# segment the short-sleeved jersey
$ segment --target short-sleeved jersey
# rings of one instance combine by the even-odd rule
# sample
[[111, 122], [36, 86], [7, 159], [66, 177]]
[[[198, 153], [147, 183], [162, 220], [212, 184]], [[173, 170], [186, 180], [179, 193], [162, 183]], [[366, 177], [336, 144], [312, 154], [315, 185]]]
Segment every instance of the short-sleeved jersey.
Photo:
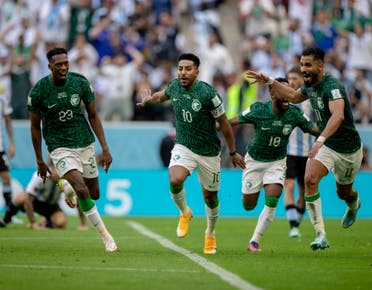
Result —
[[340, 99], [344, 99], [344, 120], [336, 132], [325, 141], [325, 145], [337, 152], [342, 153], [351, 153], [357, 151], [361, 146], [361, 139], [358, 132], [355, 127], [349, 101], [344, 86], [339, 81], [330, 75], [325, 74], [323, 78], [319, 84], [313, 87], [302, 87], [300, 92], [308, 97], [314, 110], [317, 126], [320, 132], [322, 132], [326, 126], [331, 114], [329, 107], [329, 102]]
[[170, 99], [173, 109], [176, 121], [176, 138], [175, 143], [184, 145], [194, 153], [204, 156], [217, 156], [220, 151], [220, 141], [217, 134], [215, 119], [224, 114], [225, 110], [223, 104], [222, 99], [212, 86], [202, 81], [197, 81], [195, 85], [189, 90], [184, 89], [178, 80], [174, 78], [167, 86], [165, 92], [165, 96]]
[[249, 108], [239, 114], [239, 123], [253, 123], [255, 130], [255, 135], [253, 141], [247, 146], [247, 150], [250, 156], [255, 160], [265, 162], [269, 162], [282, 159], [286, 157], [289, 137], [294, 128], [298, 126], [305, 132], [310, 132], [314, 125], [303, 113], [301, 109], [295, 106], [290, 104], [288, 109], [281, 114], [276, 114], [272, 108], [272, 101], [263, 103], [261, 102], [256, 102]]
[[59, 200], [61, 194], [61, 190], [58, 187], [57, 183], [53, 182], [50, 178], [47, 178], [44, 183], [42, 178], [35, 172], [33, 175], [26, 188], [26, 192], [29, 194], [33, 195], [37, 200], [51, 204], [57, 204]]
[[4, 146], [3, 129], [4, 117], [10, 115], [13, 111], [13, 110], [9, 103], [8, 98], [5, 97], [0, 95], [0, 152], [6, 151], [5, 150]]
[[94, 135], [85, 117], [81, 102], [88, 106], [95, 98], [93, 91], [87, 79], [83, 76], [79, 74], [69, 72], [67, 76], [67, 80], [64, 86], [58, 86], [53, 83], [51, 79], [51, 74], [38, 81], [29, 93], [28, 102], [28, 110], [36, 114], [41, 115], [42, 123], [42, 131], [49, 153], [55, 149], [60, 147], [73, 148], [80, 148], [85, 147], [94, 142]]

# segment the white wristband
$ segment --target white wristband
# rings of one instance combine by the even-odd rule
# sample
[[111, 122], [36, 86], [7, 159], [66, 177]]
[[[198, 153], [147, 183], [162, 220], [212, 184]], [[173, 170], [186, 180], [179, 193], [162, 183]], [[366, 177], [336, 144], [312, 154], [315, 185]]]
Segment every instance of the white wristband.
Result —
[[321, 142], [322, 144], [326, 141], [326, 137], [325, 137], [321, 135], [317, 138], [316, 142]]
[[271, 85], [274, 83], [275, 79], [271, 77], [269, 77], [266, 83], [266, 84], [270, 86]]

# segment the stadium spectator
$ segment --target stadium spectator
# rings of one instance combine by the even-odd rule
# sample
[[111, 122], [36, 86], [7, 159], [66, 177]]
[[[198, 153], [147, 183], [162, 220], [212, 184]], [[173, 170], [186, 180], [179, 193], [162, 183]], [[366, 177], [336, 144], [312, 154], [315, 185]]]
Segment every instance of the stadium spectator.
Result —
[[276, 8], [272, 0], [240, 0], [238, 8], [239, 22], [241, 22], [242, 32], [250, 39], [257, 37], [258, 35], [269, 34], [273, 36], [277, 34], [278, 28], [278, 23], [276, 20], [277, 15], [276, 12]]
[[328, 10], [322, 9], [316, 12], [313, 27], [312, 25], [311, 31], [315, 44], [321, 48], [325, 53], [329, 50], [334, 47], [335, 42], [338, 35], [335, 27], [330, 20], [330, 16]]
[[353, 71], [355, 71], [356, 77], [355, 81], [351, 85], [349, 89], [350, 101], [352, 112], [356, 123], [364, 123], [362, 124], [372, 123], [372, 115], [371, 111], [372, 99], [372, 83], [366, 77], [366, 71], [361, 69], [357, 69]]
[[[252, 210], [256, 207], [261, 188], [265, 189], [265, 204], [263, 209], [260, 214], [256, 227], [247, 247], [248, 251], [258, 252], [263, 250], [259, 247], [260, 240], [270, 226], [274, 218], [277, 204], [282, 192], [285, 175], [287, 146], [291, 132], [298, 126], [301, 130], [316, 135], [317, 129], [314, 124], [308, 120], [300, 109], [289, 104], [287, 100], [279, 99], [278, 94], [274, 88], [270, 87], [270, 93], [272, 100], [264, 103], [257, 102], [228, 121], [233, 126], [240, 124], [249, 123], [254, 124], [255, 130], [255, 135], [253, 141], [247, 147], [247, 152], [245, 156], [246, 169], [243, 170], [242, 181], [242, 200], [244, 209], [248, 211]], [[277, 81], [288, 85], [287, 79], [277, 77]]]
[[89, 37], [89, 30], [92, 24], [92, 18], [94, 11], [92, 3], [92, 0], [69, 0], [70, 9], [69, 28], [67, 48], [70, 49], [73, 45], [77, 36], [80, 35], [84, 35], [87, 40]]
[[102, 110], [103, 118], [108, 121], [127, 121], [132, 120], [134, 113], [134, 105], [132, 97], [135, 89], [135, 85], [139, 71], [144, 61], [144, 57], [142, 53], [137, 50], [133, 47], [127, 45], [126, 50], [133, 60], [128, 63], [126, 56], [122, 53], [112, 56], [110, 62], [101, 63], [101, 70], [103, 74], [108, 79], [106, 90], [105, 90]]
[[38, 26], [42, 36], [43, 42], [50, 42], [57, 43], [61, 45], [67, 44], [68, 38], [70, 19], [70, 6], [67, 0], [47, 0], [39, 7], [38, 22]]
[[[302, 237], [299, 228], [305, 212], [305, 205], [304, 194], [305, 190], [304, 185], [304, 180], [306, 164], [308, 158], [308, 154], [313, 142], [313, 139], [311, 135], [302, 131], [297, 127], [290, 135], [287, 149], [286, 172], [286, 178], [284, 184], [284, 204], [286, 212], [286, 217], [290, 226], [289, 237]], [[304, 85], [303, 78], [300, 67], [292, 67], [287, 73], [287, 77], [289, 86], [296, 90]], [[307, 100], [301, 103], [296, 104], [304, 113], [309, 119], [313, 115], [310, 102], [311, 101]], [[297, 182], [298, 194], [296, 199], [295, 197], [295, 191], [296, 181]]]
[[186, 201], [184, 183], [189, 175], [198, 168], [198, 175], [202, 188], [207, 219], [207, 228], [205, 232], [205, 243], [203, 253], [208, 254], [215, 254], [217, 247], [215, 233], [215, 228], [219, 213], [220, 206], [217, 194], [220, 182], [220, 142], [217, 136], [216, 127], [216, 120], [220, 125], [221, 130], [226, 138], [233, 164], [244, 168], [244, 162], [242, 156], [236, 152], [232, 129], [227, 120], [221, 98], [211, 86], [197, 79], [199, 71], [200, 60], [198, 56], [191, 53], [180, 54], [178, 61], [178, 78], [171, 81], [165, 89], [152, 93], [150, 89], [141, 92], [142, 101], [136, 105], [141, 106], [158, 104], [171, 99], [175, 115], [176, 133], [175, 145], [172, 151], [169, 167], [169, 176], [171, 197], [180, 211], [180, 217], [176, 232], [178, 237], [183, 238], [188, 234], [189, 224], [192, 217], [192, 211]]
[[13, 110], [12, 117], [14, 119], [28, 119], [28, 114], [27, 109], [24, 104], [27, 102], [27, 95], [31, 87], [31, 71], [35, 58], [35, 52], [37, 44], [38, 35], [39, 35], [37, 30], [30, 15], [21, 15], [21, 17], [11, 23], [0, 32], [0, 40], [7, 47], [10, 52], [11, 72], [11, 90], [12, 94], [10, 102]]
[[310, 98], [312, 107], [315, 113], [317, 125], [320, 135], [310, 150], [305, 172], [305, 200], [308, 213], [316, 234], [316, 239], [309, 245], [313, 250], [329, 248], [329, 243], [326, 237], [325, 227], [322, 215], [322, 209], [319, 188], [319, 184], [322, 178], [332, 171], [336, 180], [336, 191], [339, 198], [345, 201], [347, 208], [341, 222], [342, 228], [348, 228], [355, 222], [361, 203], [357, 190], [353, 188], [353, 184], [360, 167], [362, 158], [362, 146], [360, 136], [354, 125], [348, 97], [345, 89], [341, 83], [333, 77], [324, 73], [324, 51], [316, 46], [304, 48], [301, 58], [301, 71], [304, 77], [304, 86], [297, 90], [281, 84], [270, 77], [254, 71], [248, 71], [246, 76], [259, 82], [267, 84], [275, 88], [282, 97], [294, 103], [298, 103]]
[[[84, 76], [69, 72], [69, 63], [66, 49], [57, 47], [47, 52], [51, 74], [41, 79], [32, 89], [29, 95], [28, 106], [30, 113], [31, 135], [38, 168], [37, 173], [45, 180], [50, 169], [43, 159], [42, 146], [41, 119], [43, 119], [42, 125], [43, 137], [58, 175], [68, 181], [74, 190], [64, 189], [66, 199], [69, 206], [76, 206], [76, 193], [81, 209], [91, 223], [99, 233], [104, 243], [106, 252], [117, 252], [117, 246], [114, 240], [106, 228], [93, 200], [98, 200], [100, 193], [98, 179], [98, 171], [94, 147], [94, 133], [97, 137], [102, 149], [98, 162], [107, 172], [112, 162], [112, 158], [105, 137], [101, 122], [95, 107], [95, 97], [89, 82]], [[87, 115], [86, 119], [82, 106], [83, 102]], [[49, 92], [46, 98], [45, 92]]]
[[227, 78], [234, 72], [235, 68], [233, 57], [227, 47], [220, 41], [216, 32], [211, 31], [208, 35], [208, 43], [204, 46], [200, 46], [199, 54], [203, 60], [200, 69], [199, 79], [208, 83], [212, 83], [215, 75], [218, 73], [222, 75], [223, 78]]
[[98, 60], [98, 54], [94, 47], [88, 42], [84, 34], [78, 34], [75, 38], [73, 45], [69, 51], [68, 51], [70, 63], [70, 69], [72, 72], [76, 72], [86, 76], [89, 81], [93, 82], [98, 70], [96, 64]]

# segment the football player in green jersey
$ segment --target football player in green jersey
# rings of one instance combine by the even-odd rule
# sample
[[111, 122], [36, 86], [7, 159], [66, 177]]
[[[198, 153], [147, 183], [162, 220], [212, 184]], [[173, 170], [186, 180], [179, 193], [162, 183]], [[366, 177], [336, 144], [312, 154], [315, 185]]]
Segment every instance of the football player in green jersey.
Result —
[[220, 126], [228, 145], [233, 165], [244, 168], [244, 161], [242, 156], [236, 152], [232, 129], [226, 117], [222, 100], [214, 88], [208, 84], [197, 79], [199, 71], [200, 60], [198, 56], [190, 53], [180, 54], [178, 61], [178, 78], [171, 81], [164, 90], [153, 93], [148, 89], [141, 92], [142, 101], [136, 105], [141, 106], [157, 104], [170, 100], [174, 111], [176, 122], [176, 136], [175, 145], [172, 150], [169, 168], [170, 194], [173, 200], [180, 211], [180, 217], [177, 229], [177, 236], [182, 238], [188, 234], [189, 221], [192, 217], [192, 212], [186, 202], [184, 184], [185, 180], [197, 167], [199, 180], [202, 186], [207, 218], [207, 228], [205, 234], [204, 254], [216, 254], [215, 226], [219, 213], [219, 201], [217, 195], [220, 184], [220, 141], [217, 135], [216, 119]]
[[[102, 153], [99, 161], [107, 172], [110, 166], [112, 159], [105, 137], [101, 121], [95, 107], [95, 95], [87, 79], [80, 74], [69, 72], [69, 64], [67, 52], [64, 48], [56, 47], [47, 52], [48, 64], [51, 74], [40, 79], [30, 91], [28, 99], [28, 107], [30, 114], [31, 136], [38, 168], [38, 174], [45, 180], [50, 170], [43, 159], [41, 142], [43, 137], [55, 168], [59, 176], [67, 180], [74, 190], [64, 189], [69, 206], [75, 206], [75, 192], [82, 211], [100, 234], [104, 243], [106, 252], [115, 252], [117, 248], [115, 241], [107, 230], [103, 221], [93, 201], [99, 198], [98, 170], [95, 156], [94, 143], [94, 135], [91, 129], [92, 128], [102, 148]], [[87, 118], [83, 115], [86, 110]], [[84, 104], [85, 110], [80, 106]]]
[[355, 222], [361, 203], [358, 193], [352, 186], [360, 168], [363, 153], [361, 139], [355, 127], [348, 97], [344, 86], [332, 76], [324, 73], [324, 52], [316, 46], [310, 46], [303, 50], [300, 60], [301, 71], [304, 77], [304, 86], [296, 90], [281, 84], [270, 77], [256, 71], [247, 71], [246, 76], [252, 82], [258, 82], [265, 83], [275, 88], [280, 94], [282, 98], [287, 98], [290, 102], [297, 103], [309, 99], [314, 110], [317, 124], [320, 134], [310, 151], [305, 173], [305, 200], [310, 219], [316, 233], [316, 239], [309, 245], [313, 250], [329, 248], [329, 244], [326, 235], [322, 213], [319, 186], [320, 180], [332, 170], [336, 180], [336, 190], [339, 198], [345, 201], [347, 208], [341, 222], [342, 227], [348, 228]]
[[[289, 105], [287, 100], [279, 98], [275, 89], [271, 87], [270, 90], [272, 101], [264, 102], [256, 102], [237, 116], [229, 120], [232, 126], [240, 124], [249, 123], [254, 124], [255, 134], [253, 141], [247, 147], [247, 152], [245, 157], [246, 169], [243, 170], [242, 181], [242, 199], [243, 205], [246, 210], [253, 210], [256, 206], [261, 188], [263, 187], [265, 192], [265, 206], [261, 212], [254, 232], [247, 247], [248, 251], [252, 251], [256, 252], [261, 251], [259, 244], [260, 240], [273, 221], [278, 201], [281, 195], [285, 179], [286, 171], [286, 161], [287, 147], [290, 135], [293, 130], [298, 126], [303, 132], [308, 132], [314, 135], [317, 133], [317, 128], [304, 114], [301, 109], [293, 105]], [[283, 78], [278, 78], [277, 81], [288, 85], [288, 81]]]

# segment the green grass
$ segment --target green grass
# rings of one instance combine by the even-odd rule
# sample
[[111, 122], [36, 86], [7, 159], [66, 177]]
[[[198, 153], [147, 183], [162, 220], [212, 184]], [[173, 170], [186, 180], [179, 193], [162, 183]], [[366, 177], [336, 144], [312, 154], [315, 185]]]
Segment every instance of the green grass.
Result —
[[0, 229], [0, 289], [5, 290], [60, 289], [67, 290], [146, 289], [178, 289], [237, 289], [216, 275], [208, 271], [187, 257], [162, 246], [156, 241], [139, 233], [126, 222], [135, 221], [155, 233], [225, 269], [251, 284], [264, 289], [286, 290], [291, 289], [343, 290], [372, 289], [372, 220], [364, 219], [358, 220], [349, 230], [342, 229], [338, 220], [329, 219], [325, 221], [331, 248], [313, 252], [308, 246], [314, 238], [314, 232], [308, 219], [301, 225], [302, 239], [288, 239], [288, 223], [283, 219], [276, 219], [260, 243], [264, 251], [260, 253], [250, 253], [245, 250], [256, 223], [256, 219], [232, 218], [219, 218], [217, 230], [218, 254], [213, 256], [202, 255], [204, 240], [205, 218], [195, 218], [191, 221], [189, 235], [183, 239], [176, 238], [175, 231], [178, 217], [162, 218], [157, 217], [147, 218], [142, 217], [134, 218], [104, 218], [107, 227], [113, 235], [120, 249], [118, 253], [107, 254], [103, 252], [103, 245], [95, 231], [91, 229], [85, 232], [76, 231], [77, 219], [70, 216], [68, 229], [62, 230], [47, 230], [41, 231], [29, 230], [23, 225], [10, 225], [4, 229]]

